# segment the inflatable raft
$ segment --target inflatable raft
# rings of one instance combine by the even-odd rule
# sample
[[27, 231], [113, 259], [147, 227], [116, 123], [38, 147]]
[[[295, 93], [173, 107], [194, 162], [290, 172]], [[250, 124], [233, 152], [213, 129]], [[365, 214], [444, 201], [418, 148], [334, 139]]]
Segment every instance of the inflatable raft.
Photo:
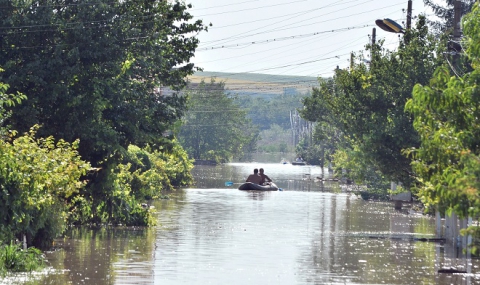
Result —
[[247, 182], [242, 184], [241, 184], [238, 189], [241, 190], [249, 190], [268, 191], [277, 191], [279, 188], [273, 183], [271, 183], [267, 185], [261, 185], [249, 182]]

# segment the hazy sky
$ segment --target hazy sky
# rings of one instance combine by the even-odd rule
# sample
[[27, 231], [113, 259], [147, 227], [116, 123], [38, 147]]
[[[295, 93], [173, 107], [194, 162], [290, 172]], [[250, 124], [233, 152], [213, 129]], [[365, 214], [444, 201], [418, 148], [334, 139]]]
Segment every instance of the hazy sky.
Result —
[[[197, 18], [213, 25], [208, 32], [199, 33], [200, 44], [193, 62], [206, 71], [212, 71], [232, 73], [247, 72], [288, 75], [319, 76], [323, 77], [332, 76], [334, 67], [346, 68], [349, 64], [350, 53], [364, 50], [364, 46], [370, 41], [369, 37], [372, 33], [372, 28], [376, 27], [376, 39], [385, 39], [385, 47], [395, 49], [399, 41], [398, 34], [388, 33], [375, 26], [375, 19], [391, 18], [401, 25], [406, 24], [406, 11], [409, 0], [225, 0], [221, 1], [205, 0], [185, 0], [194, 6], [189, 11]], [[422, 0], [413, 0], [413, 17], [427, 12]], [[413, 18], [412, 25], [417, 21]]]

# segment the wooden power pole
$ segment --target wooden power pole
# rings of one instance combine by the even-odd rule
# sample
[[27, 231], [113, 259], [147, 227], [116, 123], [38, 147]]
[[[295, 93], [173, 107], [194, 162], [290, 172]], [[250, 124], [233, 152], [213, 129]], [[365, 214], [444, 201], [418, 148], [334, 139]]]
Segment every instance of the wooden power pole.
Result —
[[[453, 44], [454, 48], [455, 46], [462, 47], [459, 43], [461, 39], [461, 33], [462, 35], [460, 23], [462, 10], [462, 3], [460, 0], [456, 0], [454, 3], [454, 21], [453, 40]], [[455, 52], [453, 56], [452, 64], [455, 69], [456, 67], [458, 62], [460, 49], [459, 51], [457, 47], [454, 51]]]
[[407, 17], [406, 30], [411, 29], [412, 12], [412, 0], [410, 0], [408, 1], [407, 12]]

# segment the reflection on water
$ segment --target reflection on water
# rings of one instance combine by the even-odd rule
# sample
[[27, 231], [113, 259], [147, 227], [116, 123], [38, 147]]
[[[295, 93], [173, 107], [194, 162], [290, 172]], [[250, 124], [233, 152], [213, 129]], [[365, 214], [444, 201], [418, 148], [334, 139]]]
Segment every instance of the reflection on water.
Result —
[[236, 188], [245, 181], [249, 174], [252, 174], [254, 168], [264, 168], [266, 173], [275, 183], [279, 187], [285, 190], [306, 191], [331, 191], [336, 192], [340, 191], [340, 185], [336, 182], [326, 181], [322, 181], [317, 178], [331, 178], [326, 168], [322, 177], [322, 169], [318, 166], [297, 166], [289, 164], [273, 163], [231, 163], [222, 165], [194, 167], [193, 173], [196, 182], [195, 187], [204, 189], [207, 188], [225, 188], [225, 182], [231, 181], [235, 184], [229, 188]]
[[[220, 166], [198, 166], [193, 170], [198, 182], [195, 187], [177, 191], [170, 200], [156, 201], [159, 225], [155, 229], [75, 230], [67, 238], [59, 241], [58, 250], [47, 254], [55, 273], [29, 280], [28, 284], [323, 284], [479, 284], [480, 280], [476, 273], [480, 262], [455, 257], [448, 245], [417, 241], [421, 237], [433, 237], [435, 223], [430, 218], [407, 211], [396, 211], [390, 203], [366, 202], [349, 193], [344, 193], [335, 182], [320, 182], [308, 177], [314, 177], [322, 172], [316, 167], [258, 163], [248, 164], [237, 163]], [[237, 185], [226, 187], [224, 181], [242, 182], [254, 167], [263, 167], [268, 175], [285, 191], [264, 192], [235, 190]], [[470, 274], [445, 275], [436, 272], [446, 267], [468, 270]]]

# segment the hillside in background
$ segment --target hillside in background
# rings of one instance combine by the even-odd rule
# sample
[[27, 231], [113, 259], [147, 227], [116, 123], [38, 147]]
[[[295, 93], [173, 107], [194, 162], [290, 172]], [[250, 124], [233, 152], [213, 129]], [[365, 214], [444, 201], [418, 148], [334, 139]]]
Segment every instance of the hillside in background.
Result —
[[240, 95], [246, 95], [263, 97], [267, 98], [276, 95], [292, 95], [300, 93], [308, 93], [314, 86], [318, 86], [318, 82], [316, 77], [281, 75], [262, 74], [254, 73], [236, 73], [214, 72], [196, 72], [195, 74], [189, 77], [189, 88], [194, 88], [202, 79], [209, 83], [211, 78], [215, 78], [216, 81], [224, 81], [226, 88], [232, 93]]

